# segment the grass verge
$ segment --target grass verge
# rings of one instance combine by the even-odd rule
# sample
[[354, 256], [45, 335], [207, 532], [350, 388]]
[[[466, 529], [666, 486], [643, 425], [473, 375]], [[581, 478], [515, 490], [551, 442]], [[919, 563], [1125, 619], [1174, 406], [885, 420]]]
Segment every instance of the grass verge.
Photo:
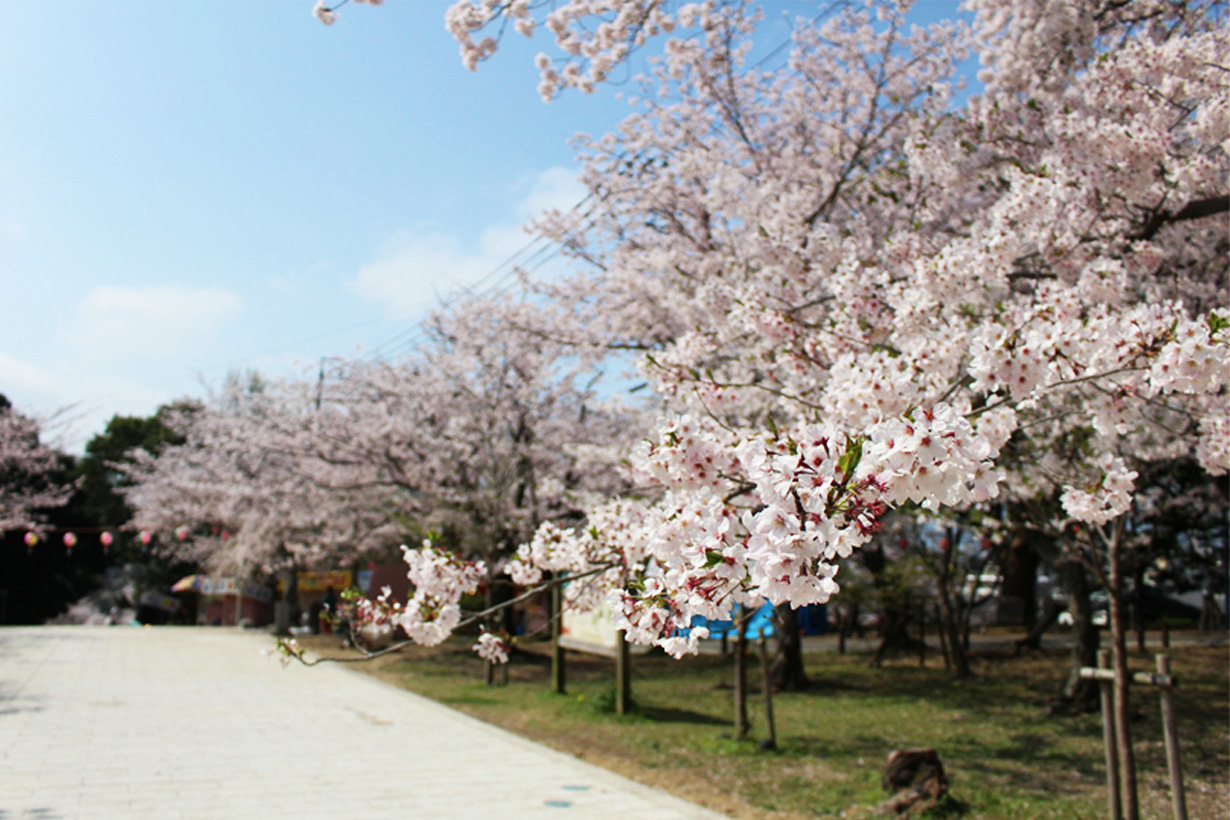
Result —
[[[516, 733], [741, 820], [801, 820], [805, 818], [872, 818], [885, 796], [878, 785], [886, 754], [897, 748], [936, 747], [946, 767], [954, 800], [930, 816], [983, 820], [1102, 820], [1106, 811], [1100, 715], [1049, 717], [1048, 706], [1066, 672], [1068, 653], [1054, 650], [1016, 659], [988, 651], [975, 657], [976, 678], [958, 683], [936, 662], [922, 669], [915, 658], [868, 669], [866, 655], [818, 653], [805, 657], [811, 688], [774, 696], [779, 749], [762, 751], [765, 723], [758, 688], [751, 701], [753, 739], [741, 742], [732, 739], [732, 660], [709, 654], [678, 661], [655, 655], [634, 657], [634, 714], [614, 715], [613, 661], [572, 653], [568, 654], [568, 694], [550, 694], [545, 646], [530, 644], [514, 655], [507, 686], [485, 686], [481, 662], [468, 648], [470, 640], [459, 639], [436, 648], [414, 647], [400, 655], [356, 665], [359, 670]], [[1189, 815], [1192, 820], [1222, 820], [1230, 803], [1230, 679], [1226, 647], [1181, 646], [1169, 650], [1181, 685], [1176, 694]], [[1134, 734], [1143, 818], [1157, 820], [1171, 817], [1157, 691], [1140, 686], [1134, 690]], [[335, 638], [320, 637], [303, 643], [320, 655], [342, 655]], [[1133, 658], [1133, 668], [1151, 669], [1151, 655]]]

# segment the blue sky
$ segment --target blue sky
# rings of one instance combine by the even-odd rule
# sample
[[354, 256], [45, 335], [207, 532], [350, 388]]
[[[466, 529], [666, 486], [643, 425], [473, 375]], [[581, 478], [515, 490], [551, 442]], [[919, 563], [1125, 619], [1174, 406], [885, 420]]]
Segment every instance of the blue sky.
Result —
[[[532, 56], [548, 42], [515, 37], [475, 74], [463, 68], [443, 23], [445, 1], [393, 0], [378, 9], [348, 4], [332, 28], [314, 20], [309, 0], [45, 0], [7, 4], [0, 25], [0, 335], [0, 389], [21, 411], [44, 416], [72, 407], [52, 432], [68, 450], [77, 450], [116, 413], [145, 415], [180, 395], [201, 395], [230, 370], [254, 368], [273, 376], [309, 370], [322, 355], [366, 353], [403, 335], [435, 300], [488, 274], [531, 239], [519, 226], [542, 206], [569, 207], [581, 197], [568, 138], [578, 131], [604, 133], [628, 111], [611, 87], [591, 96], [569, 93], [548, 105], [540, 102]], [[815, 3], [772, 3], [762, 42], [771, 48], [788, 35], [782, 12], [810, 13]]]

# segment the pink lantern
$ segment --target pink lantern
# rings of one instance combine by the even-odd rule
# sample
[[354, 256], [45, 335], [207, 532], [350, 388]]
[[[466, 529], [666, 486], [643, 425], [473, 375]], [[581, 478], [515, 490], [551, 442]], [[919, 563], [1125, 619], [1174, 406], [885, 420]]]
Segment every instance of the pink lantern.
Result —
[[148, 531], [140, 531], [139, 538], [142, 544], [147, 545], [151, 543], [152, 539], [152, 534]]
[[35, 546], [39, 541], [39, 537], [33, 532], [27, 532], [24, 537], [25, 544], [29, 547]]
[[76, 534], [72, 532], [64, 533], [63, 540], [66, 547], [70, 550], [77, 544], [78, 538]]
[[108, 531], [103, 531], [100, 536], [100, 542], [105, 547], [110, 547], [114, 541], [114, 537], [112, 533]]
[[181, 541], [186, 540], [189, 534], [189, 527], [181, 525], [174, 530], [177, 539]]

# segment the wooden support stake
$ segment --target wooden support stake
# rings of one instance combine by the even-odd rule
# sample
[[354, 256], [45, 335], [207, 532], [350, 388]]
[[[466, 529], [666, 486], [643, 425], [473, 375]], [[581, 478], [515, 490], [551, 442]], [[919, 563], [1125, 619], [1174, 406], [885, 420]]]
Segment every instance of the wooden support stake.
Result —
[[768, 734], [768, 739], [762, 743], [762, 748], [774, 751], [777, 747], [773, 705], [772, 682], [764, 626], [762, 625], [759, 637], [759, 644], [762, 674], [762, 683]]
[[616, 649], [615, 653], [616, 665], [616, 714], [621, 715], [627, 715], [631, 710], [632, 706], [630, 660], [630, 652], [624, 630], [618, 630], [616, 634]]
[[550, 599], [550, 608], [552, 647], [551, 682], [551, 691], [556, 694], [564, 694], [566, 690], [566, 678], [565, 651], [560, 642], [562, 631], [562, 608], [563, 592], [561, 584], [556, 584], [551, 588]]
[[750, 617], [745, 608], [741, 606], [736, 609], [735, 622], [737, 629], [734, 647], [734, 685], [735, 707], [734, 736], [736, 741], [746, 740], [749, 729], [749, 723], [747, 705], [748, 686], [747, 675], [747, 630]]
[[[1112, 685], [1113, 671], [1110, 680], [1099, 677], [1099, 684], [1107, 773], [1108, 799], [1108, 820], [1122, 820], [1121, 807], [1119, 769], [1117, 751], [1117, 742], [1114, 719]], [[1110, 650], [1098, 650], [1097, 660], [1099, 671], [1110, 667]]]
[[[1167, 758], [1174, 816], [1176, 820], [1187, 820], [1187, 813], [1178, 739], [1176, 717], [1173, 700], [1173, 686], [1164, 685], [1159, 687], [1165, 746]], [[1166, 654], [1157, 654], [1156, 659], [1156, 667], [1159, 676], [1170, 678], [1170, 657]]]

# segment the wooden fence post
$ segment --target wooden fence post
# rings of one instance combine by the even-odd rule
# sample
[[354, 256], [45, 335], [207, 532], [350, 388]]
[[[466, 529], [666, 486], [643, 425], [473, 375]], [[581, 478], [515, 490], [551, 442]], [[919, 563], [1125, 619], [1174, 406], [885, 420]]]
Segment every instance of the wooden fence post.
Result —
[[[1168, 685], [1159, 686], [1164, 737], [1168, 766], [1173, 808], [1175, 820], [1187, 820], [1187, 813], [1178, 739], [1176, 718], [1173, 700], [1173, 686]], [[1156, 655], [1156, 666], [1158, 674], [1170, 678], [1170, 657], [1165, 653]]]
[[[1117, 749], [1117, 742], [1113, 706], [1112, 681], [1101, 678], [1098, 682], [1100, 694], [1107, 773], [1108, 799], [1108, 820], [1122, 820], [1119, 768]], [[1097, 652], [1098, 669], [1110, 669], [1110, 651], [1103, 649]]]
[[621, 715], [626, 715], [631, 711], [632, 705], [630, 661], [630, 648], [623, 630], [617, 630], [616, 635], [615, 657], [616, 663], [616, 714]]
[[552, 645], [551, 684], [551, 691], [556, 694], [564, 694], [566, 690], [566, 680], [565, 651], [560, 642], [562, 631], [562, 609], [563, 591], [561, 583], [557, 583], [551, 587], [550, 602], [550, 610]]

